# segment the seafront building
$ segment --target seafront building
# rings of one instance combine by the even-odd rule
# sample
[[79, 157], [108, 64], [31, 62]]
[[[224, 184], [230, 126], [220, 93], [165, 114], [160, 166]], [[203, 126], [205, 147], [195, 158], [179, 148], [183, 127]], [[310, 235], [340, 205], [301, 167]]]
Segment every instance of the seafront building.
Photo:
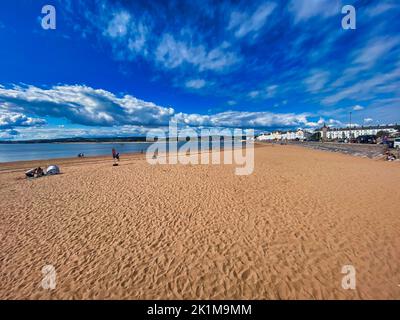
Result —
[[383, 131], [388, 133], [389, 135], [397, 132], [397, 125], [368, 126], [364, 127], [364, 126], [359, 127], [335, 128], [330, 128], [325, 125], [317, 131], [320, 133], [322, 139], [334, 140], [343, 139], [356, 138], [360, 136], [371, 135], [377, 135], [378, 132]]
[[312, 132], [307, 131], [302, 129], [298, 129], [297, 131], [277, 131], [269, 133], [264, 133], [257, 137], [258, 142], [259, 141], [268, 141], [287, 140], [298, 140], [302, 141], [305, 140], [312, 135]]
[[381, 131], [387, 132], [389, 136], [397, 132], [398, 132], [398, 125], [392, 125], [370, 126], [339, 128], [331, 128], [325, 125], [323, 127], [316, 130], [312, 132], [307, 130], [299, 129], [296, 131], [276, 131], [268, 133], [264, 133], [258, 136], [257, 139], [259, 141], [269, 141], [292, 140], [297, 140], [302, 141], [306, 140], [314, 134], [318, 133], [322, 140], [334, 140], [349, 139], [350, 137], [355, 138], [366, 135], [377, 135]]

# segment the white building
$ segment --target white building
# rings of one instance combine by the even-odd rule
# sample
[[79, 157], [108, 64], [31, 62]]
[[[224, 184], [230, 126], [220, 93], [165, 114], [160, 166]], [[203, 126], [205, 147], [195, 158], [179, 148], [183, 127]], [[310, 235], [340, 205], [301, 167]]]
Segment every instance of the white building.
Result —
[[350, 137], [355, 138], [366, 135], [376, 135], [378, 132], [383, 131], [387, 132], [390, 134], [397, 133], [396, 126], [392, 125], [376, 126], [361, 127], [343, 128], [330, 128], [324, 125], [319, 131], [321, 135], [322, 139], [334, 140], [339, 139], [349, 139]]
[[269, 133], [263, 134], [257, 137], [258, 142], [259, 141], [270, 141], [291, 140], [304, 140], [308, 137], [312, 135], [313, 134], [305, 130], [299, 129], [296, 131], [277, 131]]

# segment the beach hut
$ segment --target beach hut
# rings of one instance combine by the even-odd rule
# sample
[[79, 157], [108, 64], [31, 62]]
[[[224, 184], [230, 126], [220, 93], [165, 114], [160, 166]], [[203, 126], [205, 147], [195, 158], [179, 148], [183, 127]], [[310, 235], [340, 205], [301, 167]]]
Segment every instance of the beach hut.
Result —
[[53, 175], [60, 174], [60, 170], [58, 166], [56, 165], [52, 165], [47, 168], [46, 173], [48, 175]]

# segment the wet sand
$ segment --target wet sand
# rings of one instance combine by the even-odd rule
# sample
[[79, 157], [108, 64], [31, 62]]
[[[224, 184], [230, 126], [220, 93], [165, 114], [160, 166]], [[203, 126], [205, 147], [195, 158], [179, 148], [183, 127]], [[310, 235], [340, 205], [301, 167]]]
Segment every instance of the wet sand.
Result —
[[[268, 145], [255, 149], [255, 170], [251, 176], [234, 176], [235, 165], [149, 165], [141, 155], [124, 156], [118, 167], [113, 167], [110, 158], [71, 159], [0, 164], [0, 299], [400, 299], [400, 164], [313, 150], [292, 146]], [[34, 180], [24, 180], [24, 170], [39, 165], [45, 166], [53, 163], [60, 164], [63, 174]], [[341, 285], [343, 275], [340, 271], [345, 264], [356, 267], [356, 290], [344, 290]], [[41, 287], [43, 265], [54, 265], [57, 274], [55, 290], [46, 290]]]

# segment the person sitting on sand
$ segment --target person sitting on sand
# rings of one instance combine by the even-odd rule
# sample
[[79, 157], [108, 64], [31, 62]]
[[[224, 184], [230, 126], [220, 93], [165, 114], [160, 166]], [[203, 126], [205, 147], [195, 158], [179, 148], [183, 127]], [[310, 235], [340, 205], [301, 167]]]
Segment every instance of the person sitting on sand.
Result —
[[36, 170], [36, 177], [40, 177], [44, 176], [44, 172], [42, 168], [40, 167], [39, 166]]
[[31, 169], [25, 172], [25, 174], [27, 178], [34, 178], [34, 177], [36, 173], [37, 168], [32, 168], [34, 169]]

